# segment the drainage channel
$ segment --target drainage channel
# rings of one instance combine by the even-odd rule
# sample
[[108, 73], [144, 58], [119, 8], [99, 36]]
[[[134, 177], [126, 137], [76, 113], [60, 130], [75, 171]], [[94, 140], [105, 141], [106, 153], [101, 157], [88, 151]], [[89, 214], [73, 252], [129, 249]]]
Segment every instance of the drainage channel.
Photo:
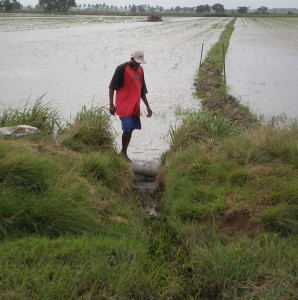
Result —
[[145, 213], [152, 217], [157, 217], [156, 204], [153, 196], [157, 189], [159, 184], [158, 183], [157, 177], [159, 170], [160, 166], [157, 162], [149, 161], [133, 161], [131, 164], [134, 173], [136, 177], [134, 187], [138, 193], [141, 203], [143, 209], [144, 209]]

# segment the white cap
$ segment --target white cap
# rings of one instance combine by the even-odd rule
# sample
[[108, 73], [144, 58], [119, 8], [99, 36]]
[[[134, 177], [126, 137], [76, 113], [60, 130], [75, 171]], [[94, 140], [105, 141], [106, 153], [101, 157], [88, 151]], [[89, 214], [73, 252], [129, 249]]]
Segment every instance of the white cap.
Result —
[[133, 57], [134, 59], [137, 63], [147, 64], [146, 63], [144, 59], [144, 55], [143, 51], [138, 50], [134, 52], [131, 55], [132, 59]]

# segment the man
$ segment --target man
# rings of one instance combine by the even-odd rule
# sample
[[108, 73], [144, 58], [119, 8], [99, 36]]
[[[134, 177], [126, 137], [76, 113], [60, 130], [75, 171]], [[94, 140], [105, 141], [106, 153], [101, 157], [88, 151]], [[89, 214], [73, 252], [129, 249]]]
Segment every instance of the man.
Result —
[[[140, 65], [146, 63], [144, 59], [144, 53], [141, 51], [136, 51], [131, 54], [130, 61], [120, 65], [116, 69], [109, 86], [110, 113], [113, 115], [119, 115], [122, 125], [122, 147], [121, 152], [127, 161], [131, 161], [127, 155], [127, 151], [131, 138], [133, 130], [137, 129], [141, 130], [140, 113], [140, 101], [143, 100], [147, 110], [147, 117], [152, 117], [152, 111], [149, 105], [146, 95], [147, 93], [147, 89], [144, 77], [144, 73], [143, 69]], [[116, 91], [116, 105], [114, 105], [114, 91]]]

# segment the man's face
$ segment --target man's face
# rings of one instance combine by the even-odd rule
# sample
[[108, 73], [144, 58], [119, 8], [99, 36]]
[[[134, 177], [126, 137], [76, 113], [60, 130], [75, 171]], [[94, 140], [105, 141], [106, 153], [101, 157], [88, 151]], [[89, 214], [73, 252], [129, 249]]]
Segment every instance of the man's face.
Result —
[[137, 62], [136, 62], [134, 58], [130, 59], [132, 60], [132, 63], [133, 67], [137, 68], [142, 64]]

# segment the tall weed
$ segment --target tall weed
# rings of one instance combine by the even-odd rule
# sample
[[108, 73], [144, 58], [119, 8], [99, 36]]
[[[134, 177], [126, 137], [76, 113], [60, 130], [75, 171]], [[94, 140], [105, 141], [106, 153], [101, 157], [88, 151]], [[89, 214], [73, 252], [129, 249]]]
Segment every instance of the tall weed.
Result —
[[89, 109], [85, 106], [83, 106], [82, 110], [78, 112], [73, 123], [69, 124], [68, 128], [65, 132], [61, 137], [61, 143], [72, 150], [82, 152], [98, 150], [114, 150], [115, 147], [114, 142], [114, 138], [115, 134], [111, 124], [110, 115], [107, 110], [103, 107], [93, 106]]
[[[3, 157], [0, 161], [0, 237], [7, 237], [11, 235], [28, 234], [44, 234], [50, 236], [55, 236], [68, 233], [80, 234], [86, 232], [94, 232], [98, 230], [98, 225], [95, 217], [94, 204], [94, 197], [88, 185], [78, 178], [72, 170], [72, 176], [66, 176], [67, 172], [62, 165], [58, 165], [56, 161], [46, 153], [41, 153], [37, 152], [33, 153], [21, 153], [17, 147], [12, 151], [4, 151]], [[3, 145], [0, 149], [10, 149]]]
[[85, 157], [82, 168], [82, 174], [87, 178], [100, 182], [104, 185], [111, 189], [115, 189], [121, 194], [128, 192], [131, 188], [133, 178], [133, 174], [128, 164], [118, 155], [114, 153], [110, 154], [106, 153], [99, 152], [95, 154], [91, 154]]
[[221, 117], [216, 114], [204, 111], [195, 112], [189, 113], [184, 117], [182, 125], [177, 129], [171, 127], [169, 132], [171, 140], [171, 147], [175, 149], [176, 148], [180, 148], [189, 143], [196, 141], [204, 141], [208, 139], [213, 139], [234, 134], [240, 129], [233, 123], [228, 119]]
[[270, 126], [264, 126], [256, 130], [250, 130], [243, 133], [237, 137], [229, 139], [225, 144], [225, 150], [229, 158], [231, 158], [237, 161], [241, 164], [256, 163], [268, 163], [275, 160], [279, 160], [297, 167], [298, 165], [298, 142], [297, 129], [292, 127], [282, 128], [277, 128]]
[[13, 153], [9, 152], [4, 158], [0, 160], [0, 185], [3, 186], [10, 187], [16, 190], [23, 190], [29, 192], [43, 192], [47, 190], [52, 181], [56, 174], [57, 168], [55, 161], [50, 157], [45, 155], [41, 155], [29, 153], [20, 153], [15, 152]]
[[52, 108], [48, 103], [44, 104], [42, 103], [44, 95], [39, 98], [32, 104], [30, 104], [28, 99], [23, 107], [11, 108], [5, 109], [0, 116], [0, 126], [5, 127], [21, 125], [27, 125], [35, 127], [41, 130], [43, 135], [53, 136], [62, 132], [63, 126], [57, 110], [56, 108]]

